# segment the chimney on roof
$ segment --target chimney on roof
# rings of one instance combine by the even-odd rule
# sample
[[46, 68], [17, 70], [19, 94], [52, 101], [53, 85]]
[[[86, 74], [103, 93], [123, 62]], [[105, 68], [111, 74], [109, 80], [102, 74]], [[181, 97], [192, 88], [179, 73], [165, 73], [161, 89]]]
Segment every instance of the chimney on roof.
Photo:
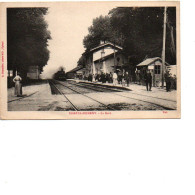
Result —
[[100, 45], [105, 44], [105, 41], [101, 40], [100, 41]]

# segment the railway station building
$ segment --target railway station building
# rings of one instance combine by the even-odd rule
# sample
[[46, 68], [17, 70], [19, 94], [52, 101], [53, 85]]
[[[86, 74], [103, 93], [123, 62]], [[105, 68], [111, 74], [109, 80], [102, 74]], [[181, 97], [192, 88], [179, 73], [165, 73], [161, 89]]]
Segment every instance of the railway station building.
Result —
[[122, 70], [125, 65], [128, 61], [126, 57], [124, 56], [123, 52], [123, 48], [110, 42], [101, 41], [99, 45], [97, 47], [93, 48], [88, 52], [85, 54], [86, 58], [85, 71], [83, 72], [84, 76], [85, 77], [89, 77], [87, 76], [92, 75], [93, 79], [96, 74], [98, 74], [105, 73], [103, 74], [109, 73], [107, 74], [112, 73], [117, 69], [118, 69]]

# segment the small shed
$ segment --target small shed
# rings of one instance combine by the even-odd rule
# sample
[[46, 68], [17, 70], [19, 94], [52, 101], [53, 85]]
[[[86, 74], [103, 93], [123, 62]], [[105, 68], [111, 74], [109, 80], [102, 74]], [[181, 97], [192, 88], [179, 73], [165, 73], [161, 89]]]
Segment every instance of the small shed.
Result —
[[[155, 86], [160, 86], [162, 81], [162, 59], [159, 57], [153, 57], [155, 58], [150, 58], [146, 59], [142, 62], [136, 66], [137, 71], [136, 69], [137, 74], [139, 74], [139, 78], [143, 79], [142, 80], [141, 82], [143, 85], [144, 81], [144, 76], [147, 70], [151, 70], [150, 71], [152, 75], [152, 85]], [[166, 62], [165, 61], [165, 66], [169, 66], [170, 65]]]
[[27, 74], [27, 78], [31, 79], [36, 80], [40, 78], [40, 75], [41, 71], [39, 66], [29, 66]]

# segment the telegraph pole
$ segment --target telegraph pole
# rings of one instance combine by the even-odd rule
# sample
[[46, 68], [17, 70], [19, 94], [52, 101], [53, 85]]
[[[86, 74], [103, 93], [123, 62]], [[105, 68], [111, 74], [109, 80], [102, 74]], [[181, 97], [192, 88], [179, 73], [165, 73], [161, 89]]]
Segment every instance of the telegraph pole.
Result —
[[115, 40], [114, 42], [114, 69], [116, 72], [116, 62], [115, 58], [116, 58], [115, 45]]
[[163, 32], [163, 42], [162, 57], [162, 88], [164, 88], [164, 76], [165, 62], [165, 50], [166, 36], [166, 30], [167, 16], [167, 7], [165, 7], [164, 12], [164, 17]]

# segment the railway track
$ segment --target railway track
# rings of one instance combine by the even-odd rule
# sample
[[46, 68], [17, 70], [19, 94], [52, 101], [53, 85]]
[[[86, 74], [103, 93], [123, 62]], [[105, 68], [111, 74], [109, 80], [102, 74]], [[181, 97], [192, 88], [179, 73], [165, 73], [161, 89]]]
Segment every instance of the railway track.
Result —
[[65, 94], [60, 91], [60, 89], [55, 85], [57, 84], [55, 84], [51, 81], [48, 82], [59, 92], [59, 93], [65, 97], [65, 98], [71, 105], [74, 110], [77, 111], [79, 110], [69, 99]]
[[[156, 106], [160, 106], [166, 110], [176, 110], [173, 108], [171, 108], [163, 105], [157, 104], [153, 102], [145, 100], [140, 100], [140, 99], [127, 96], [116, 93], [113, 94], [115, 95], [126, 98], [135, 100], [140, 101], [151, 104]], [[71, 82], [72, 85], [74, 85], [82, 87], [87, 87], [85, 88], [91, 89], [98, 92], [103, 92], [102, 89], [99, 88], [102, 88], [107, 89], [106, 87], [102, 86], [97, 86], [93, 84], [87, 84], [89, 83], [83, 84], [81, 85], [77, 83], [77, 84]], [[140, 96], [144, 96], [148, 98], [157, 99], [165, 101], [175, 102], [173, 103], [177, 102], [176, 101], [164, 99], [165, 98], [161, 98], [145, 95], [141, 95], [137, 93], [131, 92], [131, 94], [139, 95]], [[120, 92], [119, 90], [113, 89], [109, 89], [110, 91], [115, 92]]]
[[76, 90], [71, 88], [71, 87], [64, 84], [58, 81], [54, 80], [54, 81], [51, 80], [49, 81], [51, 85], [55, 87], [58, 92], [66, 98], [66, 99], [71, 105], [75, 111], [79, 111], [83, 109], [81, 109], [72, 102], [63, 91], [59, 89], [60, 88], [56, 86], [59, 85], [63, 86], [63, 87], [73, 91], [74, 93], [79, 94], [84, 97], [93, 101], [97, 104], [97, 103], [104, 107], [105, 108], [107, 109], [105, 110], [117, 110], [113, 108], [112, 107], [105, 104], [91, 97]]
[[[98, 91], [97, 88], [102, 88], [107, 89], [114, 92], [120, 92], [123, 90], [115, 89], [108, 89], [108, 88], [103, 86], [99, 86], [95, 84], [91, 83], [93, 84], [85, 83], [75, 84], [71, 82], [71, 84], [77, 85], [80, 86], [85, 86], [86, 88], [86, 84], [89, 89], [91, 85], [91, 89]], [[140, 95], [138, 96], [143, 96], [156, 99], [167, 101], [176, 103], [176, 101], [175, 100], [171, 100], [163, 98], [156, 97], [142, 94], [139, 94], [131, 91], [131, 94]], [[92, 85], [95, 86], [96, 89], [93, 88]]]
[[81, 83], [77, 83], [71, 82], [72, 85], [75, 85], [80, 87], [84, 87], [95, 91], [102, 92], [120, 92], [123, 90], [116, 89], [112, 89], [107, 87], [95, 85], [96, 84]]

